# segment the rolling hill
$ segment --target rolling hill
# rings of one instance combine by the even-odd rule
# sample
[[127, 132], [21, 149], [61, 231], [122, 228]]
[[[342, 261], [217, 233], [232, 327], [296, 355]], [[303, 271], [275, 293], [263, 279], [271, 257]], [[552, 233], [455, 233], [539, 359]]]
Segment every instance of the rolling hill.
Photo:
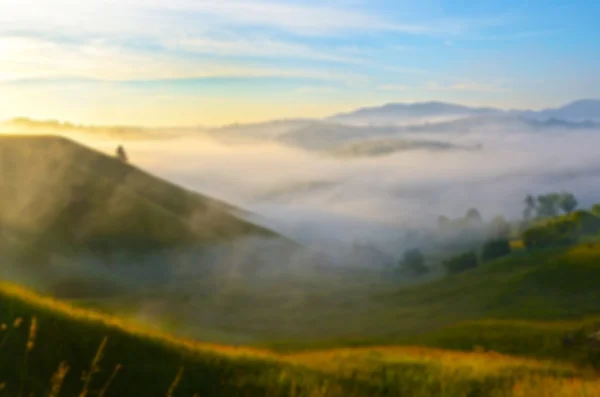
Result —
[[0, 136], [0, 244], [4, 261], [19, 265], [20, 270], [28, 269], [39, 278], [49, 277], [47, 273], [76, 273], [86, 267], [93, 272], [101, 268], [113, 271], [137, 264], [146, 268], [142, 275], [138, 270], [132, 270], [133, 277], [163, 277], [168, 269], [169, 256], [192, 250], [202, 251], [215, 245], [251, 238], [278, 239], [293, 244], [271, 231], [246, 221], [242, 211], [222, 202], [183, 189], [150, 175], [135, 167], [81, 146], [64, 138], [44, 136]]
[[[464, 395], [493, 396], [597, 396], [600, 384], [589, 370], [590, 351], [569, 348], [561, 342], [566, 332], [585, 336], [599, 327], [600, 242], [594, 237], [570, 246], [512, 252], [510, 256], [486, 263], [471, 271], [414, 287], [400, 287], [389, 272], [386, 282], [374, 282], [369, 273], [338, 272], [317, 267], [270, 280], [270, 269], [254, 279], [238, 269], [217, 274], [216, 278], [197, 272], [176, 279], [156, 270], [170, 268], [174, 257], [183, 258], [193, 268], [203, 267], [202, 252], [240, 239], [279, 240], [277, 234], [243, 220], [243, 212], [223, 203], [179, 188], [132, 167], [59, 137], [0, 137], [0, 203], [2, 272], [15, 262], [31, 276], [63, 282], [62, 291], [88, 291], [90, 279], [107, 297], [74, 302], [123, 316], [112, 317], [45, 298], [9, 284], [0, 284], [0, 354], [0, 383], [9, 395], [48, 395], [52, 386], [60, 385], [62, 395], [75, 395], [85, 390], [104, 396], [208, 395], [213, 396], [399, 396]], [[142, 289], [117, 290], [97, 285], [108, 272], [123, 276], [121, 269], [130, 267], [132, 278], [155, 277], [168, 282]], [[236, 249], [233, 255], [256, 263], [270, 256], [277, 262], [307, 261], [259, 246], [260, 253]], [[158, 308], [161, 315], [149, 320], [154, 327], [163, 321], [175, 332], [195, 338], [181, 339], [143, 326], [139, 314]], [[198, 343], [199, 339], [260, 346], [262, 350]]]
[[[600, 316], [600, 293], [596, 287], [600, 276], [600, 242], [587, 242], [576, 246], [531, 251], [518, 251], [506, 258], [486, 263], [474, 270], [412, 287], [400, 286], [391, 272], [386, 281], [376, 280], [372, 271], [331, 273], [322, 271], [311, 277], [308, 272], [272, 283], [239, 283], [219, 289], [205, 280], [191, 278], [163, 289], [150, 290], [105, 301], [79, 302], [115, 314], [131, 316], [159, 303], [174, 332], [222, 343], [241, 343], [285, 349], [407, 343], [431, 343], [438, 347], [449, 347], [481, 345], [500, 352], [515, 353], [514, 347], [499, 345], [501, 338], [487, 346], [480, 342], [467, 345], [474, 336], [468, 333], [459, 341], [452, 338], [431, 340], [413, 339], [421, 335], [438, 332], [444, 334], [446, 327], [489, 319], [508, 321], [542, 322], [557, 321], [577, 322], [582, 318]], [[559, 333], [552, 331], [548, 338], [539, 339], [540, 345], [530, 345], [521, 349], [539, 352], [559, 344]], [[480, 339], [486, 339], [483, 324]]]

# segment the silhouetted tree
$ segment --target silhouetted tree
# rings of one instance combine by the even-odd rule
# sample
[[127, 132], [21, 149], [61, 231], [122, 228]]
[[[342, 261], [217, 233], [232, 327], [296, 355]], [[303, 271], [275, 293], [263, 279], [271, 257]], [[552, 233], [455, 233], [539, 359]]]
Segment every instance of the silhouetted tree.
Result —
[[530, 221], [534, 212], [536, 211], [536, 202], [535, 198], [531, 195], [527, 195], [524, 201], [525, 205], [525, 210], [524, 208], [523, 216], [524, 220], [526, 223]]
[[466, 223], [469, 225], [477, 225], [483, 223], [483, 221], [481, 215], [477, 209], [473, 208], [472, 208], [467, 211], [465, 218]]
[[493, 238], [497, 239], [502, 238], [508, 238], [510, 234], [510, 226], [503, 216], [494, 217], [490, 223], [490, 232]]
[[550, 217], [554, 217], [558, 215], [559, 205], [561, 201], [561, 195], [556, 193], [550, 193], [552, 194], [541, 195], [537, 197], [537, 205], [536, 209], [537, 211], [537, 215], [539, 218]]
[[123, 162], [126, 163], [128, 162], [128, 157], [123, 146], [121, 145], [119, 145], [116, 151], [116, 157]]
[[450, 274], [460, 273], [477, 267], [478, 264], [476, 252], [472, 251], [451, 258], [447, 260], [443, 263], [446, 268]]
[[403, 256], [403, 260], [401, 261], [401, 265], [405, 267], [415, 274], [420, 275], [427, 273], [429, 269], [425, 264], [424, 257], [422, 253], [419, 249], [412, 249], [405, 252]]
[[447, 227], [451, 222], [449, 218], [443, 215], [438, 217], [437, 222], [438, 227], [441, 228]]
[[558, 204], [561, 210], [562, 210], [566, 213], [571, 213], [577, 208], [578, 204], [578, 202], [575, 197], [572, 193], [564, 192], [561, 195], [560, 199]]
[[498, 239], [494, 240], [491, 240], [485, 243], [482, 249], [481, 257], [483, 261], [498, 259], [511, 253], [510, 242], [506, 239]]

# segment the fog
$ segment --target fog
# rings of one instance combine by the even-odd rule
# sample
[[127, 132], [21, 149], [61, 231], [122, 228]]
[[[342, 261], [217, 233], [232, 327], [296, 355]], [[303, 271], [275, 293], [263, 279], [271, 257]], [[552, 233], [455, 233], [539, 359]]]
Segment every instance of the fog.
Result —
[[[513, 219], [521, 216], [523, 198], [527, 195], [566, 190], [573, 191], [584, 207], [600, 200], [600, 160], [596, 148], [600, 140], [599, 130], [551, 129], [539, 131], [494, 125], [485, 130], [465, 133], [448, 132], [442, 137], [446, 141], [462, 145], [481, 144], [482, 148], [476, 151], [437, 151], [417, 150], [402, 152], [383, 157], [343, 160], [270, 142], [230, 145], [202, 137], [189, 137], [166, 141], [127, 141], [126, 148], [133, 164], [190, 189], [224, 200], [252, 212], [254, 219], [304, 243], [316, 243], [330, 240], [347, 242], [358, 241], [382, 242], [397, 239], [405, 227], [432, 228], [438, 215], [461, 216], [471, 207], [478, 208], [486, 220], [500, 214]], [[112, 153], [118, 141], [87, 141], [87, 143], [108, 153]], [[440, 132], [402, 135], [412, 139], [440, 138]]]
[[[249, 236], [217, 244], [149, 254], [123, 266], [104, 266], [94, 258], [59, 258], [45, 271], [34, 278], [20, 266], [3, 268], [3, 276], [59, 296], [97, 298], [104, 308], [127, 309], [130, 315], [158, 324], [163, 315], [182, 322], [181, 332], [204, 339], [214, 339], [205, 330], [236, 330], [229, 342], [270, 331], [282, 337], [303, 333], [310, 334], [351, 332], [344, 320], [339, 328], [328, 327], [328, 320], [333, 314], [348, 318], [358, 309], [369, 312], [368, 297], [374, 287], [378, 293], [387, 288], [435, 279], [444, 273], [438, 266], [426, 277], [389, 277], [385, 269], [396, 268], [404, 250], [416, 247], [423, 248], [429, 266], [450, 254], [455, 247], [436, 254], [434, 247], [438, 216], [463, 217], [469, 208], [478, 208], [485, 222], [500, 214], [511, 220], [521, 219], [525, 195], [567, 190], [575, 194], [583, 208], [600, 201], [600, 159], [596, 149], [600, 143], [600, 129], [588, 128], [541, 128], [511, 119], [491, 119], [386, 131], [385, 136], [354, 130], [348, 142], [360, 143], [360, 139], [395, 139], [448, 142], [454, 146], [443, 150], [410, 149], [384, 156], [337, 158], [326, 151], [306, 148], [320, 146], [314, 135], [306, 134], [307, 122], [302, 123], [302, 133], [314, 141], [298, 146], [281, 142], [278, 137], [295, 133], [297, 124], [277, 123], [277, 134], [261, 134], [260, 126], [236, 126], [218, 131], [196, 129], [156, 131], [146, 139], [141, 128], [132, 138], [91, 131], [59, 132], [81, 143], [113, 156], [118, 145], [123, 144], [132, 165], [194, 191], [240, 207], [244, 216], [304, 245], [290, 245], [288, 240]], [[47, 167], [29, 165], [28, 172], [42, 179]], [[44, 185], [33, 196], [50, 206]], [[460, 235], [460, 239], [486, 238], [477, 230]], [[369, 326], [357, 317], [353, 330], [360, 333]], [[344, 144], [342, 124], [333, 127]], [[60, 283], [50, 285], [48, 274]], [[478, 150], [455, 149], [469, 146]], [[53, 169], [53, 174], [68, 171]]]
[[[434, 120], [408, 127], [359, 127], [320, 121], [294, 120], [248, 125], [234, 125], [210, 130], [198, 128], [150, 130], [146, 138], [143, 127], [77, 127], [69, 132], [70, 124], [52, 124], [53, 131], [111, 155], [119, 144], [124, 145], [133, 165], [194, 191], [226, 201], [249, 212], [247, 217], [301, 243], [339, 253], [342, 247], [357, 243], [369, 243], [396, 257], [405, 249], [405, 234], [408, 229], [434, 229], [438, 216], [461, 217], [471, 207], [479, 209], [485, 221], [499, 215], [515, 220], [521, 217], [525, 195], [567, 190], [573, 192], [584, 207], [600, 201], [600, 161], [596, 148], [600, 140], [600, 128], [535, 124], [518, 117], [492, 115], [440, 122]], [[331, 137], [322, 134], [332, 134], [340, 145], [377, 140], [398, 139], [417, 142], [443, 142], [452, 145], [443, 150], [413, 149], [400, 151], [384, 156], [339, 158], [320, 148], [331, 144]], [[28, 121], [27, 125], [19, 124], [21, 129], [37, 127], [36, 134], [49, 128], [47, 124]], [[459, 150], [458, 147], [477, 147], [477, 150]]]

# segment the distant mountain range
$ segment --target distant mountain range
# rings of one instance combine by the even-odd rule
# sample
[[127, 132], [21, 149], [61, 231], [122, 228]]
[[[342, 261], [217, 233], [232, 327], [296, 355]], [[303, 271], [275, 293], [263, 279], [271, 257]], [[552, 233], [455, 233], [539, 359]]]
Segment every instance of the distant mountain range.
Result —
[[357, 125], [407, 125], [427, 122], [432, 123], [443, 121], [447, 121], [478, 116], [514, 116], [541, 121], [555, 119], [570, 122], [600, 122], [600, 100], [594, 99], [586, 99], [573, 102], [558, 108], [537, 111], [525, 110], [506, 110], [497, 108], [481, 107], [471, 107], [441, 102], [431, 102], [407, 104], [388, 104], [378, 107], [362, 108], [349, 113], [338, 114], [328, 118], [332, 122]]
[[0, 132], [24, 132], [40, 134], [50, 133], [69, 136], [83, 134], [122, 140], [155, 139], [166, 139], [184, 137], [204, 137], [228, 145], [273, 143], [301, 150], [345, 157], [363, 157], [389, 155], [413, 149], [452, 150], [459, 149], [446, 138], [436, 137], [431, 141], [424, 140], [426, 134], [453, 134], [515, 131], [520, 132], [558, 131], [588, 129], [600, 129], [600, 100], [588, 99], [573, 102], [561, 107], [536, 111], [528, 110], [509, 110], [487, 107], [473, 107], [441, 102], [430, 102], [406, 104], [394, 103], [376, 107], [364, 108], [322, 119], [298, 119], [276, 120], [259, 123], [228, 125], [216, 128], [160, 128], [97, 126], [84, 126], [54, 121], [38, 121], [22, 118], [0, 123]]
[[408, 104], [396, 103], [388, 104], [378, 107], [372, 107], [359, 109], [349, 113], [338, 114], [328, 118], [329, 121], [362, 125], [402, 125], [413, 124], [423, 122], [433, 122], [446, 121], [478, 115], [501, 114], [502, 110], [491, 108], [474, 108], [455, 104], [439, 102], [425, 102]]

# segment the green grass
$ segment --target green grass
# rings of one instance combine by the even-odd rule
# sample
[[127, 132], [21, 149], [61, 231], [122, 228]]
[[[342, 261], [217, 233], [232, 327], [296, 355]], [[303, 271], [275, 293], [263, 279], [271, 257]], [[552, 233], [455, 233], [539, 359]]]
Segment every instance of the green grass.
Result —
[[34, 241], [39, 251], [56, 249], [67, 251], [74, 246], [90, 250], [97, 254], [113, 252], [116, 248], [142, 252], [229, 240], [241, 236], [276, 236], [271, 232], [243, 220], [238, 216], [239, 210], [223, 203], [188, 191], [145, 173], [134, 167], [59, 137], [0, 136], [0, 191], [7, 193], [0, 196], [0, 219], [5, 232], [12, 232], [14, 239], [29, 237], [22, 245], [29, 246]]
[[[587, 242], [573, 247], [518, 252], [508, 257], [487, 263], [474, 270], [425, 285], [401, 289], [372, 291], [363, 298], [363, 307], [353, 307], [353, 316], [359, 327], [351, 332], [344, 332], [341, 319], [332, 314], [322, 319], [338, 332], [324, 333], [321, 339], [301, 338], [283, 338], [263, 341], [259, 345], [283, 352], [350, 346], [369, 346], [383, 344], [415, 344], [471, 351], [476, 345], [507, 354], [520, 354], [533, 357], [558, 359], [572, 362], [586, 359], [581, 354], [560, 347], [560, 339], [565, 333], [586, 329], [592, 330], [600, 311], [600, 291], [597, 286], [600, 279], [600, 242]], [[345, 331], [357, 324], [347, 320]], [[324, 309], [314, 308], [313, 313]]]
[[[88, 296], [112, 296], [127, 289], [114, 274], [113, 270], [126, 270], [131, 263], [145, 263], [149, 268], [139, 276], [169, 273], [168, 258], [181, 257], [181, 252], [201, 254], [218, 243], [228, 243], [243, 238], [272, 238], [290, 247], [297, 247], [294, 243], [266, 229], [246, 221], [241, 210], [216, 200], [189, 191], [150, 175], [135, 167], [62, 138], [49, 136], [16, 136], [0, 135], [0, 259], [6, 266], [11, 263], [20, 277], [15, 278], [45, 292], [65, 297]], [[206, 267], [208, 260], [198, 260], [198, 267]]]
[[[364, 275], [353, 283], [346, 279], [315, 274], [311, 284], [286, 281], [214, 285], [206, 280], [187, 280], [171, 287], [131, 294], [106, 301], [89, 302], [112, 313], [129, 315], [141, 311], [147, 304], [160, 301], [171, 322], [190, 325], [189, 335], [205, 335], [208, 330], [212, 340], [222, 343], [249, 343], [260, 346], [275, 347], [280, 350], [319, 347], [330, 347], [400, 342], [417, 335], [429, 334], [462, 322], [486, 319], [539, 321], [576, 320], [600, 314], [600, 290], [596, 287], [600, 276], [600, 244], [591, 242], [576, 247], [517, 252], [508, 257], [487, 263], [474, 270], [419, 286], [399, 288], [391, 282], [383, 283], [368, 282]], [[196, 297], [190, 303], [182, 300], [187, 294]], [[209, 321], [193, 314], [202, 312]]]
[[[139, 324], [68, 306], [8, 285], [0, 286], [0, 332], [0, 382], [9, 396], [49, 395], [50, 378], [64, 360], [70, 367], [61, 389], [62, 395], [77, 395], [82, 389], [81, 373], [88, 370], [102, 340], [108, 338], [90, 388], [100, 390], [119, 367], [107, 396], [166, 395], [180, 368], [185, 369], [173, 395], [226, 396], [518, 396], [544, 389], [543, 395], [600, 395], [600, 383], [587, 377], [588, 351], [563, 347], [560, 339], [567, 333], [585, 334], [600, 327], [600, 242], [590, 237], [574, 246], [534, 250], [517, 250], [510, 256], [481, 265], [476, 269], [417, 286], [403, 288], [369, 278], [368, 274], [304, 274], [305, 278], [276, 279], [250, 283], [243, 278], [226, 278], [220, 284], [209, 278], [187, 279], [174, 285], [119, 295], [110, 294], [109, 299], [84, 301], [78, 303], [133, 317], [149, 304], [159, 301], [164, 308], [161, 319], [169, 329], [205, 340], [253, 345], [262, 349], [238, 348], [204, 344], [152, 331]], [[79, 254], [81, 249], [97, 254], [123, 248], [131, 252], [212, 243], [246, 235], [273, 236], [270, 232], [241, 220], [233, 208], [168, 184], [131, 167], [61, 139], [0, 137], [0, 191], [1, 249], [37, 248], [37, 255], [61, 253], [62, 257]], [[30, 337], [33, 317], [36, 325], [35, 338]], [[27, 350], [28, 339], [33, 339], [33, 348]], [[14, 326], [17, 318], [23, 319], [19, 327]], [[429, 348], [397, 347], [421, 345]]]

